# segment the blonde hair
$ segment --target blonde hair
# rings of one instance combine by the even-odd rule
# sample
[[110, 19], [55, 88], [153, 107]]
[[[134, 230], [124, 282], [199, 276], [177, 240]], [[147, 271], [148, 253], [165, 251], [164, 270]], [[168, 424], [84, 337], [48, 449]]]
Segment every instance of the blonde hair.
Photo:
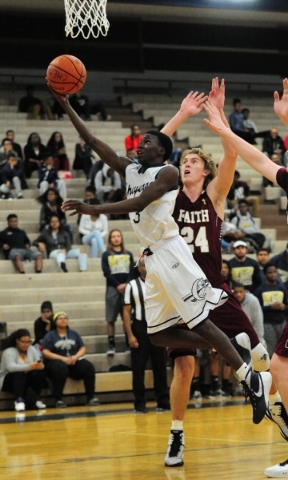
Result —
[[205, 178], [203, 187], [206, 188], [209, 183], [217, 176], [217, 169], [216, 165], [214, 161], [210, 155], [200, 148], [191, 148], [193, 149], [188, 149], [183, 152], [181, 156], [180, 162], [180, 166], [182, 166], [184, 158], [188, 155], [191, 154], [197, 154], [202, 160], [204, 164], [204, 170], [208, 171], [209, 172], [206, 178]]

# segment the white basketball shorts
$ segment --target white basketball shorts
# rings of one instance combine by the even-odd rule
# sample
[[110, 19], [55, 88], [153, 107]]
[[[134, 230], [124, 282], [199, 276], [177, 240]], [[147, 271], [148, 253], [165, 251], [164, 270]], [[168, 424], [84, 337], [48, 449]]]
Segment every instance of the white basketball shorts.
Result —
[[145, 282], [146, 286], [145, 305], [148, 334], [152, 334], [175, 325], [182, 319], [191, 329], [204, 320], [208, 318], [210, 311], [224, 303], [228, 297], [227, 293], [221, 289], [213, 288], [203, 272], [195, 261], [184, 239], [179, 235], [153, 245], [149, 248], [155, 253], [145, 257], [145, 262], [147, 273]]

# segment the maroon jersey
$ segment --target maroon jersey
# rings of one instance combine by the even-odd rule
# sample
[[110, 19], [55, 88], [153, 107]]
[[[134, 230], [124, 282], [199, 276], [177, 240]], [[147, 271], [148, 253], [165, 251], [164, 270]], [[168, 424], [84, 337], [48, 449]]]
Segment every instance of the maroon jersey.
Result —
[[222, 263], [221, 250], [222, 222], [221, 218], [219, 218], [209, 197], [204, 190], [194, 203], [187, 197], [183, 191], [180, 191], [176, 200], [173, 216], [179, 227], [179, 232], [189, 246], [195, 260], [206, 275], [213, 287], [218, 287], [224, 283], [224, 279], [221, 273]]
[[279, 356], [288, 357], [288, 323], [286, 323], [275, 349], [275, 353]]
[[[276, 178], [277, 182], [280, 187], [284, 189], [287, 194], [287, 198], [288, 196], [288, 173], [286, 169], [285, 168], [281, 168], [277, 171]], [[288, 222], [288, 200], [287, 202], [286, 212], [287, 214], [287, 224]]]

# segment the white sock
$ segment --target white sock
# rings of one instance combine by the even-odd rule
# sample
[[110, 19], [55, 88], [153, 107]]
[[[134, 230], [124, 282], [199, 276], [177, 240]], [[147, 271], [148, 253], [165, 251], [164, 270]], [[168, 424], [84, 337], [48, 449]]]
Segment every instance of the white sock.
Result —
[[279, 392], [277, 391], [275, 394], [271, 395], [269, 395], [269, 404], [271, 405], [275, 405], [276, 402], [282, 402]]
[[177, 420], [172, 420], [171, 430], [183, 430], [183, 421]]
[[236, 374], [240, 382], [244, 380], [250, 385], [251, 368], [246, 365], [248, 364], [244, 363], [243, 364], [236, 372]]

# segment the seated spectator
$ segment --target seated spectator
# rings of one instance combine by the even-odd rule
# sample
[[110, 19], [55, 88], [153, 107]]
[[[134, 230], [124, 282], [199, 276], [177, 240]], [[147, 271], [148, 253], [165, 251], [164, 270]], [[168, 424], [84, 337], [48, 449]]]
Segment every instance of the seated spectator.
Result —
[[133, 389], [135, 413], [147, 413], [145, 393], [145, 385], [144, 381], [145, 373], [145, 369], [149, 358], [151, 358], [154, 382], [154, 387], [157, 404], [156, 411], [170, 410], [170, 405], [167, 381], [167, 372], [166, 365], [167, 357], [165, 348], [153, 345], [150, 340], [147, 331], [147, 326], [144, 301], [146, 288], [145, 280], [146, 278], [146, 271], [144, 258], [139, 258], [138, 267], [140, 277], [129, 282], [126, 286], [124, 294], [123, 320], [125, 329], [131, 350], [132, 384]]
[[78, 260], [79, 271], [87, 271], [87, 255], [83, 249], [72, 249], [70, 238], [61, 225], [58, 216], [55, 215], [50, 217], [49, 228], [43, 230], [36, 240], [34, 240], [33, 245], [39, 248], [39, 251], [43, 254], [47, 254], [48, 259], [56, 259], [57, 265], [63, 272], [67, 273], [68, 271], [66, 264], [66, 258], [77, 258]]
[[48, 151], [44, 156], [43, 162], [42, 166], [38, 169], [39, 180], [38, 185], [40, 196], [44, 194], [49, 188], [56, 188], [59, 193], [59, 195], [64, 201], [67, 197], [67, 193], [65, 180], [59, 179], [56, 167], [55, 168], [52, 155]]
[[36, 170], [42, 166], [44, 156], [47, 150], [45, 146], [41, 142], [40, 136], [36, 132], [32, 132], [27, 139], [27, 143], [24, 148], [24, 162], [25, 174], [26, 178], [31, 178], [32, 172]]
[[[111, 203], [115, 201], [115, 198], [118, 194], [117, 190], [121, 190], [121, 178], [119, 174], [106, 164], [104, 164], [103, 168], [96, 174], [95, 179], [95, 186], [98, 199], [102, 203], [106, 202]], [[122, 196], [125, 194], [122, 192]]]
[[[95, 187], [93, 186], [87, 186], [85, 189], [85, 197], [83, 200], [84, 203], [90, 204], [91, 200], [92, 202], [92, 204], [97, 205], [95, 204], [100, 204], [100, 202], [97, 197], [96, 194]], [[79, 226], [82, 215], [83, 214], [78, 214], [77, 221], [77, 225]], [[83, 235], [79, 232], [79, 235], [81, 239]]]
[[131, 126], [131, 134], [125, 137], [125, 146], [126, 152], [131, 149], [132, 149], [137, 153], [139, 146], [140, 143], [143, 136], [139, 127], [137, 124], [135, 124]]
[[22, 189], [23, 173], [23, 165], [17, 159], [14, 152], [8, 154], [7, 162], [1, 170], [1, 181], [3, 182], [0, 187], [1, 194], [14, 197], [11, 194], [11, 189], [15, 188], [17, 199], [23, 199]]
[[[256, 253], [256, 259], [258, 263], [260, 271], [262, 282], [262, 283], [265, 282], [266, 278], [266, 277], [263, 271], [264, 265], [269, 262], [270, 262], [270, 249], [269, 249], [262, 247]], [[277, 280], [279, 283], [283, 283], [282, 282], [281, 278], [278, 272], [277, 273]]]
[[257, 138], [262, 137], [262, 138], [266, 137], [269, 133], [269, 130], [267, 130], [259, 132], [259, 131], [254, 121], [253, 121], [249, 118], [250, 112], [251, 111], [247, 108], [243, 108], [242, 110], [243, 118], [243, 124], [246, 130], [247, 128], [253, 135], [254, 139]]
[[221, 275], [224, 277], [224, 281], [232, 290], [233, 286], [232, 279], [231, 269], [230, 265], [228, 261], [224, 259], [222, 259]]
[[277, 271], [275, 266], [269, 262], [264, 265], [263, 269], [266, 279], [264, 283], [255, 290], [255, 295], [258, 299], [262, 307], [264, 318], [264, 336], [267, 346], [268, 352], [271, 358], [273, 354], [286, 322], [288, 311], [288, 294], [286, 289], [283, 284], [279, 284], [277, 281]]
[[71, 106], [80, 117], [87, 121], [91, 120], [91, 107], [89, 99], [87, 96], [83, 95], [81, 91], [79, 91], [69, 97], [69, 102]]
[[27, 95], [19, 100], [18, 111], [23, 113], [27, 113], [27, 119], [37, 119], [40, 114], [40, 118], [45, 118], [45, 113], [49, 119], [54, 121], [54, 116], [49, 105], [45, 102], [42, 101], [38, 98], [34, 96], [35, 91], [35, 87], [29, 84], [26, 89]]
[[16, 214], [9, 214], [7, 217], [8, 227], [4, 230], [0, 232], [0, 248], [2, 248], [6, 258], [11, 260], [19, 273], [24, 274], [25, 272], [23, 264], [23, 260], [35, 260], [35, 272], [40, 274], [42, 270], [43, 258], [42, 253], [33, 251], [31, 249], [31, 243], [25, 231], [18, 228], [18, 218]]
[[254, 217], [250, 214], [249, 210], [248, 203], [245, 199], [240, 199], [238, 205], [238, 210], [235, 215], [230, 221], [239, 229], [245, 233], [245, 238], [249, 239], [256, 251], [260, 248], [263, 247], [266, 240], [265, 236], [261, 233], [260, 229], [257, 224]]
[[240, 304], [253, 326], [258, 336], [260, 342], [266, 347], [266, 343], [264, 337], [264, 325], [263, 314], [261, 306], [257, 297], [245, 289], [243, 285], [239, 283], [235, 283], [233, 289], [233, 294], [234, 296]]
[[51, 326], [53, 321], [53, 309], [51, 301], [44, 301], [41, 305], [41, 310], [40, 308], [41, 313], [39, 318], [35, 320], [34, 325], [34, 340], [33, 345], [38, 345], [42, 348], [42, 342], [45, 335], [51, 330]]
[[278, 135], [278, 130], [274, 127], [270, 130], [269, 135], [268, 135], [263, 139], [262, 148], [262, 152], [270, 158], [271, 158], [273, 154], [276, 154], [280, 156], [281, 162], [284, 166], [283, 159], [286, 150], [283, 139]]
[[14, 141], [15, 139], [15, 134], [14, 130], [10, 129], [6, 131], [6, 138], [10, 139], [12, 143], [12, 148], [16, 153], [18, 158], [22, 160], [23, 160], [23, 156], [22, 149], [20, 145]]
[[[108, 234], [108, 221], [107, 216], [103, 214], [95, 215], [90, 215], [82, 214], [81, 217], [79, 227], [79, 233], [83, 235], [82, 240], [83, 245], [91, 245], [91, 250], [92, 258], [97, 258], [99, 249], [101, 251], [101, 255], [106, 249], [104, 242], [105, 238]], [[89, 200], [89, 204], [92, 205], [98, 204], [98, 199], [93, 200]]]
[[47, 148], [51, 153], [53, 157], [55, 167], [56, 167], [57, 171], [70, 171], [70, 165], [69, 158], [67, 157], [65, 145], [62, 134], [56, 130], [51, 136], [47, 143]]
[[231, 208], [235, 207], [240, 199], [246, 199], [252, 207], [252, 216], [258, 218], [259, 216], [259, 200], [258, 196], [250, 196], [250, 189], [247, 182], [240, 180], [240, 175], [239, 171], [235, 170], [233, 182], [231, 187], [228, 193], [227, 198], [228, 207]]
[[93, 364], [83, 357], [86, 352], [86, 348], [80, 335], [69, 327], [68, 315], [64, 311], [59, 311], [53, 317], [52, 329], [44, 337], [42, 344], [46, 376], [51, 379], [53, 388], [53, 395], [55, 399], [55, 408], [63, 408], [67, 406], [63, 401], [63, 390], [68, 377], [78, 380], [83, 380], [84, 382], [88, 405], [94, 406], [99, 404], [99, 400], [94, 397], [95, 383], [95, 370]]
[[95, 189], [95, 179], [96, 175], [99, 171], [103, 169], [104, 163], [103, 161], [99, 159], [92, 165], [89, 171], [87, 179], [87, 186], [93, 186]]
[[111, 115], [107, 114], [106, 108], [105, 107], [102, 103], [98, 102], [92, 105], [91, 106], [91, 114], [94, 115], [98, 114], [98, 117], [101, 118], [102, 121], [107, 121], [111, 120]]
[[288, 244], [287, 242], [286, 249], [278, 254], [273, 256], [270, 260], [269, 263], [270, 263], [276, 267], [277, 271], [280, 276], [283, 283], [286, 289], [288, 290]]
[[242, 111], [241, 101], [238, 97], [233, 100], [233, 106], [234, 110], [233, 111], [229, 116], [229, 122], [231, 130], [237, 135], [239, 136], [251, 144], [255, 144], [254, 136], [250, 129], [246, 128], [245, 127], [243, 121], [244, 123], [244, 117]]
[[233, 245], [234, 257], [229, 262], [231, 269], [232, 281], [234, 282], [241, 283], [249, 292], [253, 293], [260, 284], [261, 286], [261, 278], [258, 263], [253, 259], [247, 256], [247, 244], [241, 240], [237, 240]]
[[17, 159], [17, 153], [13, 149], [11, 140], [7, 138], [4, 138], [1, 143], [0, 154], [0, 168], [2, 169], [5, 164], [6, 164], [8, 157], [9, 154], [13, 152]]
[[76, 144], [75, 149], [75, 156], [73, 164], [73, 169], [76, 170], [83, 170], [84, 174], [85, 174], [86, 178], [88, 178], [89, 172], [92, 166], [92, 158], [95, 158], [92, 151], [91, 147], [80, 137], [80, 142]]
[[50, 222], [51, 216], [57, 215], [63, 228], [69, 235], [72, 243], [73, 241], [73, 233], [72, 228], [66, 221], [66, 217], [65, 212], [62, 211], [61, 207], [63, 200], [60, 196], [58, 191], [54, 188], [49, 187], [42, 195], [37, 198], [37, 200], [42, 206], [40, 210], [40, 222], [39, 231], [41, 231], [45, 228], [47, 228]]
[[26, 406], [32, 408], [44, 409], [46, 406], [40, 399], [40, 394], [46, 383], [45, 379], [44, 366], [36, 349], [31, 346], [31, 337], [28, 330], [21, 328], [14, 332], [6, 339], [1, 361], [0, 374], [0, 386], [2, 391], [8, 392], [12, 393], [15, 399], [15, 411], [25, 411]]

